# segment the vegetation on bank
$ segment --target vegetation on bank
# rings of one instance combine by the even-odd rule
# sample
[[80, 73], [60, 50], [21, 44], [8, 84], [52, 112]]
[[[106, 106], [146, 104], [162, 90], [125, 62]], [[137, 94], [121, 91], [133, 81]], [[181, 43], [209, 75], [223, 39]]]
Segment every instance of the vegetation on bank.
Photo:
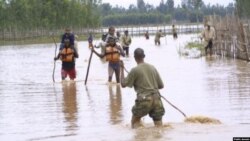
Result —
[[[51, 36], [45, 36], [43, 37], [39, 37], [31, 38], [20, 40], [14, 40], [16, 41], [10, 40], [0, 40], [0, 46], [3, 45], [11, 45], [15, 44], [19, 45], [30, 44], [41, 44], [50, 43], [54, 43], [53, 37]], [[88, 39], [88, 35], [78, 35], [78, 37], [77, 41], [86, 41]], [[54, 38], [56, 42], [56, 43], [60, 43], [61, 41], [60, 36], [54, 36]], [[101, 35], [100, 34], [96, 34], [95, 37], [95, 39], [100, 39], [101, 37]]]
[[[112, 7], [112, 5], [108, 3], [104, 3], [100, 5], [101, 14], [102, 20], [102, 25], [109, 26], [110, 24], [109, 20], [112, 19], [115, 21], [119, 20], [123, 20], [127, 19], [128, 15], [132, 15], [130, 19], [125, 22], [121, 23], [111, 23], [114, 25], [138, 24], [156, 24], [171, 23], [176, 21], [178, 22], [182, 21], [189, 22], [202, 22], [204, 16], [211, 15], [218, 15], [223, 17], [228, 14], [232, 14], [234, 11], [234, 4], [232, 3], [228, 4], [228, 6], [216, 5], [209, 5], [211, 4], [206, 5], [202, 0], [180, 0], [182, 1], [181, 5], [176, 5], [174, 0], [162, 0], [157, 7], [144, 2], [144, 0], [137, 0], [137, 5], [132, 4], [126, 9], [122, 7]], [[145, 17], [145, 14], [148, 14], [149, 18]], [[133, 18], [138, 16], [143, 18]], [[163, 18], [167, 16], [167, 19]]]
[[204, 49], [204, 45], [200, 42], [188, 42], [185, 47], [185, 48], [190, 49], [196, 49], [202, 51], [200, 50]]
[[203, 54], [204, 56], [205, 51], [204, 48], [204, 44], [202, 42], [198, 41], [189, 41], [191, 42], [187, 42], [184, 46], [179, 46], [178, 50], [177, 51], [180, 56], [185, 56], [191, 58], [200, 58]]

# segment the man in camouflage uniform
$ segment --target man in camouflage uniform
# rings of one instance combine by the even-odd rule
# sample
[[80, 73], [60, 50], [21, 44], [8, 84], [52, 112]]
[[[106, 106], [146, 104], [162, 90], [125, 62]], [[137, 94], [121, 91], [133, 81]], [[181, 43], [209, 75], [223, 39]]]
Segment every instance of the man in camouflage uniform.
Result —
[[132, 109], [132, 117], [131, 122], [132, 128], [135, 128], [141, 125], [140, 122], [141, 118], [149, 114], [149, 115], [153, 120], [156, 127], [162, 126], [162, 116], [164, 115], [165, 111], [165, 110], [162, 103], [160, 94], [159, 93], [159, 89], [163, 89], [164, 85], [160, 76], [158, 72], [155, 67], [149, 64], [144, 62], [144, 57], [145, 57], [143, 49], [139, 48], [137, 48], [134, 52], [134, 56], [136, 63], [137, 61], [137, 66], [132, 69], [128, 74], [128, 75], [125, 79], [124, 76], [124, 66], [122, 61], [121, 64], [122, 68], [121, 75], [121, 83], [122, 87], [134, 87], [135, 90], [137, 94], [137, 97], [135, 101], [135, 104]]

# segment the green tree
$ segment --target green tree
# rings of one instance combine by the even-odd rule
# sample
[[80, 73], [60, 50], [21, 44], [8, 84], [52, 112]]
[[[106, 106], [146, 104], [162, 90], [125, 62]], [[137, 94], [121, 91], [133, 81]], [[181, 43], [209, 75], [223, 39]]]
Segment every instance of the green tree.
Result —
[[146, 10], [145, 4], [144, 0], [137, 0], [137, 7], [140, 12], [145, 12]]
[[169, 13], [173, 14], [174, 12], [174, 0], [167, 0], [167, 9], [168, 13]]
[[237, 14], [242, 18], [249, 18], [250, 16], [250, 1], [248, 0], [236, 0], [236, 2]]

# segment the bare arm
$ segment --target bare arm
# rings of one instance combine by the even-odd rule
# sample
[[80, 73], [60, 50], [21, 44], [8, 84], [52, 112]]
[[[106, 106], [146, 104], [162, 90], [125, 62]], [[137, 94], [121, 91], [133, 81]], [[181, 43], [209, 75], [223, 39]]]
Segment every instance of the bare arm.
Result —
[[54, 61], [58, 60], [60, 57], [60, 51], [58, 54], [54, 59]]
[[106, 55], [104, 54], [99, 54], [99, 53], [95, 51], [94, 47], [92, 47], [92, 51], [99, 57], [102, 58]]
[[123, 50], [120, 45], [116, 45], [116, 47], [120, 52], [121, 56], [123, 56], [124, 58], [125, 54]]

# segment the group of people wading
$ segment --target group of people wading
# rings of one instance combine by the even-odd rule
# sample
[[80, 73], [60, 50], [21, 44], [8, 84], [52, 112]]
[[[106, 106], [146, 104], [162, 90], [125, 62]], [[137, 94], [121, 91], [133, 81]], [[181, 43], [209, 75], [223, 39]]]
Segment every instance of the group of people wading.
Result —
[[[134, 58], [138, 66], [132, 68], [125, 78], [124, 73], [125, 67], [121, 57], [129, 56], [129, 47], [132, 41], [131, 37], [129, 34], [128, 30], [125, 30], [123, 35], [119, 39], [119, 37], [115, 35], [115, 27], [110, 27], [107, 34], [102, 35], [102, 42], [96, 48], [101, 47], [101, 53], [99, 53], [95, 50], [95, 46], [93, 44], [93, 37], [91, 33], [88, 39], [89, 47], [97, 56], [101, 58], [105, 58], [108, 63], [108, 82], [111, 82], [112, 80], [113, 73], [115, 73], [116, 81], [119, 85], [120, 83], [122, 87], [134, 87], [137, 94], [134, 106], [132, 108], [132, 113], [131, 124], [132, 128], [136, 128], [141, 126], [141, 118], [147, 115], [151, 117], [155, 125], [155, 126], [159, 127], [163, 125], [162, 120], [163, 115], [165, 114], [165, 110], [161, 100], [161, 96], [158, 90], [164, 88], [164, 85], [160, 75], [157, 70], [153, 65], [149, 64], [144, 61], [145, 55], [143, 48], [136, 48], [134, 51]], [[63, 36], [61, 41], [60, 50], [58, 54], [54, 59], [56, 62], [59, 58], [62, 62], [61, 76], [63, 81], [68, 76], [73, 81], [76, 77], [75, 62], [75, 58], [78, 58], [78, 52], [75, 41], [76, 36], [67, 28]], [[207, 43], [205, 49], [212, 49], [214, 34], [214, 30], [211, 28], [209, 23], [208, 26], [202, 33], [202, 37]], [[160, 45], [160, 38], [164, 36], [160, 31], [156, 33], [155, 40], [155, 45]], [[177, 30], [173, 24], [173, 38], [177, 40]], [[149, 39], [148, 31], [145, 35], [146, 39]], [[121, 44], [117, 43], [120, 42]]]

